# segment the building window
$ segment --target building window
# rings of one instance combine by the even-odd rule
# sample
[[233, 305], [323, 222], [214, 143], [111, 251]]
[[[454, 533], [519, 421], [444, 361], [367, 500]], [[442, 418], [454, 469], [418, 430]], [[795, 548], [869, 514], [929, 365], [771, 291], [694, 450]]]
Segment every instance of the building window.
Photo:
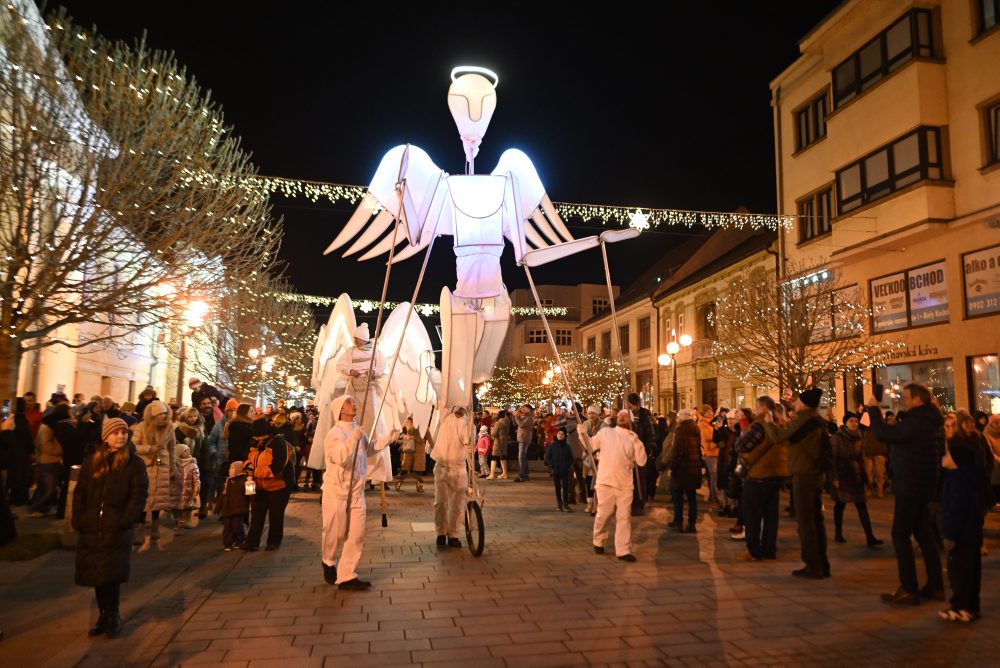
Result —
[[605, 358], [610, 359], [611, 355], [611, 331], [606, 331], [601, 333], [601, 357]]
[[979, 35], [997, 26], [1000, 21], [1000, 0], [975, 0], [977, 6]]
[[683, 311], [679, 311], [677, 314], [677, 333], [676, 331], [678, 337], [685, 333], [685, 315]]
[[895, 140], [837, 172], [836, 176], [837, 202], [837, 212], [842, 214], [886, 196], [908, 185], [925, 179], [938, 180], [943, 178], [940, 128], [924, 126]]
[[628, 324], [619, 327], [619, 339], [621, 347], [621, 351], [623, 355], [629, 353], [629, 326]]
[[638, 350], [645, 350], [651, 347], [650, 320], [649, 316], [639, 320], [638, 325]]
[[547, 341], [546, 333], [544, 329], [531, 329], [527, 331], [527, 343], [530, 344], [546, 343]]
[[572, 346], [572, 330], [560, 329], [555, 329], [554, 335], [557, 346]]
[[815, 193], [801, 200], [797, 204], [799, 231], [799, 243], [814, 239], [831, 231], [831, 219], [835, 216], [833, 209], [833, 189], [832, 185]]
[[990, 105], [984, 108], [984, 130], [985, 130], [987, 166], [1000, 163], [1000, 101], [997, 101]]
[[714, 340], [716, 337], [716, 326], [715, 319], [716, 305], [714, 301], [697, 306], [696, 312], [698, 323], [698, 338]]
[[876, 369], [875, 382], [882, 384], [885, 388], [882, 404], [883, 409], [898, 412], [904, 409], [902, 390], [908, 382], [917, 382], [926, 386], [937, 401], [941, 409], [946, 412], [955, 410], [954, 368], [951, 359], [944, 359], [886, 366]]
[[828, 111], [828, 95], [825, 89], [822, 94], [809, 101], [805, 106], [795, 112], [796, 124], [796, 150], [800, 151], [820, 139], [826, 136], [826, 123], [825, 118]]
[[873, 279], [869, 282], [870, 298], [873, 312], [872, 333], [879, 333], [926, 325], [949, 322], [949, 309], [945, 262], [942, 260], [928, 265]]
[[586, 347], [587, 353], [592, 355], [596, 353], [596, 337], [588, 337]]
[[640, 396], [641, 405], [648, 409], [652, 409], [653, 397], [653, 374], [652, 370], [642, 370], [636, 372], [635, 390]]
[[915, 9], [905, 15], [833, 69], [834, 108], [839, 107], [875, 84], [915, 57], [932, 57], [934, 52], [931, 25], [931, 14], [929, 10]]
[[969, 370], [970, 394], [973, 411], [981, 411], [991, 414], [1000, 413], [1000, 365], [998, 353], [968, 358]]
[[542, 307], [553, 307], [554, 303], [553, 299], [549, 298], [539, 298], [539, 302]]
[[604, 312], [609, 310], [610, 308], [608, 299], [594, 298], [596, 299], [592, 299], [592, 315], [596, 315]]

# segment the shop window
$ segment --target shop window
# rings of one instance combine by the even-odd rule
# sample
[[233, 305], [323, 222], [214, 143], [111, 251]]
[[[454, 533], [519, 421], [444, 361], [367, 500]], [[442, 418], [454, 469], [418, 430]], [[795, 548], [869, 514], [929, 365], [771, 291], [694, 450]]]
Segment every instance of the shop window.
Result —
[[897, 412], [904, 409], [902, 391], [906, 384], [912, 381], [920, 383], [928, 387], [931, 393], [937, 400], [943, 411], [955, 411], [954, 369], [951, 360], [934, 360], [903, 364], [891, 365], [876, 370], [876, 381], [886, 387], [881, 408]]
[[993, 354], [968, 358], [970, 386], [970, 403], [972, 411], [983, 411], [990, 414], [1000, 414], [1000, 357], [997, 353]]

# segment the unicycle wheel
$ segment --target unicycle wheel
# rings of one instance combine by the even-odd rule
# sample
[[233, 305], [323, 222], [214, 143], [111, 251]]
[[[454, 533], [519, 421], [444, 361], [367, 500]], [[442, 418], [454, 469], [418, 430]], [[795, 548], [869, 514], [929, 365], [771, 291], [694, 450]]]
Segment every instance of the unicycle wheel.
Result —
[[468, 548], [472, 555], [478, 557], [483, 553], [485, 541], [484, 527], [481, 509], [477, 501], [468, 501], [465, 516], [465, 529]]

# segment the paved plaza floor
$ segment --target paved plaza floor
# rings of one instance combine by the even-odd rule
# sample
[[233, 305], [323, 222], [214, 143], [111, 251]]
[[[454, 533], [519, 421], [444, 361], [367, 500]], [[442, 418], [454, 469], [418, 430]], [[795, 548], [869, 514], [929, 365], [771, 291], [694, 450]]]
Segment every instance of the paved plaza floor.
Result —
[[876, 530], [887, 546], [869, 551], [856, 516], [848, 508], [845, 545], [831, 542], [832, 579], [806, 582], [789, 575], [800, 566], [794, 521], [782, 518], [778, 561], [753, 563], [742, 562], [742, 544], [728, 538], [732, 521], [702, 512], [696, 536], [667, 532], [666, 499], [658, 499], [645, 516], [633, 519], [634, 564], [622, 563], [611, 554], [595, 555], [591, 548], [592, 518], [575, 505], [576, 513], [557, 513], [550, 481], [540, 472], [530, 483], [486, 482], [486, 549], [479, 559], [464, 549], [437, 549], [432, 522], [433, 484], [418, 495], [411, 481], [401, 492], [389, 491], [389, 528], [380, 527], [377, 492], [368, 492], [369, 516], [361, 576], [375, 583], [371, 592], [341, 592], [323, 582], [319, 556], [320, 495], [296, 493], [288, 507], [285, 541], [278, 552], [222, 552], [220, 523], [211, 519], [182, 536], [165, 536], [160, 549], [133, 555], [132, 581], [123, 587], [124, 634], [119, 640], [89, 639], [85, 632], [97, 616], [92, 591], [73, 586], [74, 553], [60, 550], [29, 562], [0, 564], [0, 666], [82, 666], [214, 664], [228, 666], [422, 666], [693, 665], [1000, 665], [999, 516], [989, 516], [987, 545], [996, 553], [984, 560], [983, 619], [967, 627], [942, 623], [934, 613], [945, 604], [935, 602], [899, 610], [880, 603], [878, 593], [894, 589], [897, 581], [889, 534], [891, 499], [871, 502]]

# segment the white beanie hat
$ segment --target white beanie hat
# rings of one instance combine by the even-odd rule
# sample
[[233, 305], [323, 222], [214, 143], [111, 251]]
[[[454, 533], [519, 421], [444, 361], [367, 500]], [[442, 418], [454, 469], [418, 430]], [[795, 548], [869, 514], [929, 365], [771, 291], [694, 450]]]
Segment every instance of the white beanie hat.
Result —
[[690, 409], [685, 408], [678, 411], [677, 415], [678, 421], [693, 420], [693, 414]]
[[343, 405], [348, 398], [354, 399], [351, 395], [345, 394], [333, 399], [330, 405], [332, 414], [332, 418], [334, 422], [340, 421], [340, 415]]
[[370, 342], [370, 335], [368, 325], [368, 323], [362, 323], [354, 328], [353, 335], [354, 338], [366, 342]]

